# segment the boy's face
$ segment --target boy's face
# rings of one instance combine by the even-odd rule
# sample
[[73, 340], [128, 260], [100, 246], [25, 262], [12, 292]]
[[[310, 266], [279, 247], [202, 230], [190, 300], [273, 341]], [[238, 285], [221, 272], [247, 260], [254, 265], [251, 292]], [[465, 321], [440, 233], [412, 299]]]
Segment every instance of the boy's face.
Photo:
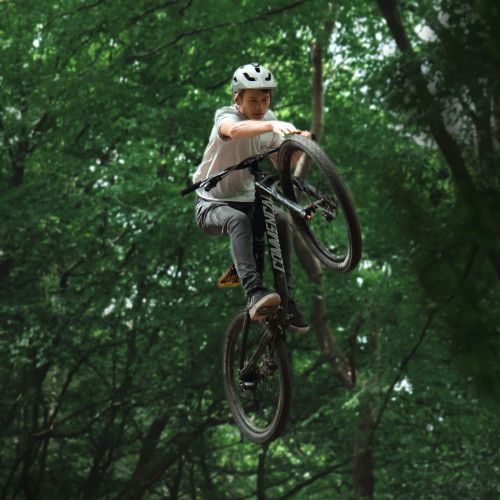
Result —
[[247, 116], [247, 118], [254, 120], [261, 120], [268, 110], [271, 102], [271, 96], [269, 92], [255, 89], [248, 89], [243, 92], [243, 95], [237, 95], [235, 101], [240, 107], [240, 112]]

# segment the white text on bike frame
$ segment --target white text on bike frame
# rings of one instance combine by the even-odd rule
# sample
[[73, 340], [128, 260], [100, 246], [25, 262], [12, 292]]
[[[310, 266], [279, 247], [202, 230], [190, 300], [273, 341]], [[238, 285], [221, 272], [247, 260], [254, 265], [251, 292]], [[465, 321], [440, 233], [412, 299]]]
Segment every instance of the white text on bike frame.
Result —
[[284, 267], [275, 220], [273, 206], [271, 200], [262, 195], [263, 209], [270, 250], [270, 254], [273, 268], [284, 273], [285, 272]]

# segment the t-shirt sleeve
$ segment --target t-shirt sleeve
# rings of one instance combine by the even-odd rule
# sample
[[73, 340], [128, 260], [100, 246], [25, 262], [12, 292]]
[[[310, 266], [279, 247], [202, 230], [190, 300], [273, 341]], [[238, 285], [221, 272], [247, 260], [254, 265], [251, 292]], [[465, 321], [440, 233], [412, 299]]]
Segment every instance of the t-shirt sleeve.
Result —
[[218, 110], [215, 114], [215, 127], [217, 135], [220, 139], [226, 141], [231, 139], [228, 137], [223, 139], [219, 134], [220, 126], [226, 121], [230, 121], [237, 122], [241, 121], [235, 113], [229, 108], [223, 108]]

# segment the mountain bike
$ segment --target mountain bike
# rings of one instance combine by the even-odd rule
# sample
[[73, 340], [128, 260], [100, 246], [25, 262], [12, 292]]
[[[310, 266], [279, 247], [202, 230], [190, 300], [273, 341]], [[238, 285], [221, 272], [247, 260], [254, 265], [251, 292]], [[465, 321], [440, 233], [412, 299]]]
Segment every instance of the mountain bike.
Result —
[[[288, 321], [287, 309], [288, 291], [272, 203], [282, 205], [289, 213], [302, 238], [317, 259], [328, 268], [336, 272], [348, 272], [355, 268], [361, 258], [362, 242], [360, 227], [353, 201], [340, 174], [318, 144], [305, 136], [292, 135], [287, 137], [281, 145], [210, 176], [181, 191], [182, 196], [199, 188], [209, 191], [225, 176], [236, 170], [248, 168], [254, 179], [255, 190], [253, 236], [253, 247], [259, 274], [263, 273], [266, 234], [275, 290], [281, 296], [281, 305], [266, 309], [264, 320], [251, 321], [248, 310], [238, 313], [231, 322], [226, 333], [223, 352], [223, 377], [228, 404], [238, 427], [249, 440], [261, 444], [271, 442], [280, 436], [289, 418], [292, 401], [291, 373], [285, 344]], [[308, 172], [306, 178], [295, 177], [291, 171], [293, 154], [302, 151], [301, 161]], [[239, 281], [233, 265], [220, 281], [221, 285], [232, 285]], [[278, 168], [269, 174], [260, 167], [270, 156]]]

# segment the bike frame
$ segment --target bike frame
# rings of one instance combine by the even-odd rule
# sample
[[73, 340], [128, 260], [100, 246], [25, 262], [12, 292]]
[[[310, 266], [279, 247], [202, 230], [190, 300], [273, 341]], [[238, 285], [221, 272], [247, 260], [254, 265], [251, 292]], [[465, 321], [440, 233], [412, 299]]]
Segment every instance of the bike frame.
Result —
[[246, 364], [244, 364], [246, 353], [246, 344], [250, 322], [249, 312], [246, 314], [243, 326], [239, 368], [239, 377], [242, 381], [255, 369], [255, 365], [258, 361], [267, 345], [278, 335], [285, 338], [287, 323], [287, 307], [289, 296], [283, 260], [275, 218], [275, 212], [273, 204], [273, 199], [285, 206], [294, 205], [295, 210], [302, 212], [301, 208], [280, 194], [275, 187], [269, 187], [270, 182], [273, 186], [277, 181], [277, 176], [266, 175], [258, 167], [258, 159], [249, 168], [255, 179], [256, 188], [254, 206], [253, 237], [253, 248], [258, 270], [262, 277], [264, 267], [265, 235], [267, 239], [267, 247], [271, 263], [275, 289], [281, 298], [281, 304], [276, 313], [271, 318], [258, 347]]
[[[292, 402], [292, 384], [291, 369], [285, 346], [286, 334], [289, 328], [288, 305], [288, 288], [275, 215], [275, 205], [283, 207], [290, 215], [305, 244], [321, 264], [336, 272], [348, 272], [356, 267], [361, 257], [361, 233], [354, 205], [341, 175], [320, 147], [307, 137], [290, 136], [278, 147], [254, 156], [198, 182], [180, 191], [183, 195], [196, 190], [211, 191], [223, 177], [234, 171], [248, 168], [253, 179], [255, 194], [253, 205], [253, 248], [258, 272], [263, 276], [266, 247], [269, 254], [275, 289], [281, 297], [281, 305], [260, 308], [258, 316], [263, 319], [251, 322], [248, 308], [238, 313], [232, 320], [226, 333], [223, 352], [223, 377], [227, 401], [239, 429], [251, 441], [258, 444], [270, 443], [281, 435], [289, 419]], [[292, 161], [296, 152], [306, 155], [304, 159], [317, 167], [311, 177], [313, 184], [291, 175]], [[270, 156], [278, 169], [269, 174], [259, 168], [260, 162]], [[220, 282], [231, 285], [236, 283], [234, 264]]]
[[207, 191], [214, 187], [224, 177], [232, 171], [248, 168], [255, 180], [254, 222], [253, 247], [258, 272], [262, 275], [264, 266], [265, 236], [267, 236], [267, 246], [270, 257], [275, 288], [281, 299], [281, 305], [270, 316], [268, 326], [260, 342], [259, 346], [248, 362], [244, 364], [246, 345], [250, 322], [248, 310], [244, 320], [240, 358], [240, 371], [239, 376], [241, 381], [251, 373], [266, 347], [278, 334], [285, 339], [288, 319], [287, 314], [287, 306], [289, 297], [282, 255], [274, 213], [273, 202], [274, 201], [308, 221], [311, 216], [311, 212], [316, 208], [310, 206], [305, 210], [299, 205], [283, 195], [278, 191], [279, 175], [266, 174], [259, 167], [259, 163], [279, 151], [279, 147], [269, 150], [265, 153], [247, 159], [239, 164], [216, 173], [203, 180], [196, 183], [181, 191], [182, 196], [201, 187]]
[[256, 180], [255, 181], [256, 192], [264, 193], [277, 202], [305, 219], [310, 219], [310, 211], [302, 209], [302, 207], [283, 195], [278, 191], [276, 186], [278, 179], [278, 175], [267, 175], [257, 166], [260, 162], [266, 159], [271, 155], [279, 151], [279, 148], [273, 148], [262, 154], [247, 159], [237, 165], [230, 167], [210, 176], [203, 180], [195, 183], [181, 191], [181, 195], [183, 196], [199, 188], [202, 188], [208, 191], [217, 184], [220, 180], [231, 172], [248, 168]]

